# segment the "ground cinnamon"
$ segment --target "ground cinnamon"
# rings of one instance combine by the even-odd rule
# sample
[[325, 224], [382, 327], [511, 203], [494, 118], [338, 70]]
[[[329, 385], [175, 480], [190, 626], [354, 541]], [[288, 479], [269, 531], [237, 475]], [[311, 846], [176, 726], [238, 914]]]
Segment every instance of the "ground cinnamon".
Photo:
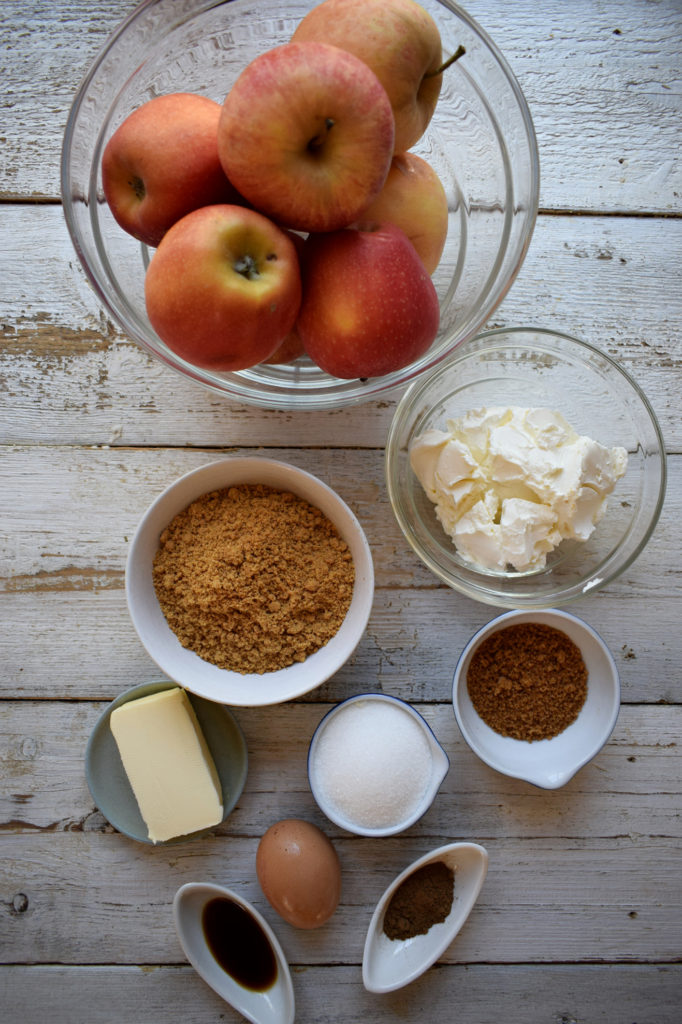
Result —
[[244, 484], [205, 494], [180, 513], [163, 532], [153, 566], [153, 581], [162, 612], [183, 646], [219, 667], [242, 673], [265, 673], [302, 661], [336, 635], [351, 602], [354, 580], [352, 553], [330, 520], [320, 510], [298, 496], [263, 485]]
[[577, 718], [587, 694], [587, 672], [580, 649], [563, 631], [540, 623], [527, 622], [515, 624], [496, 631], [484, 639], [471, 658], [467, 673], [467, 689], [474, 707], [482, 719], [496, 732], [519, 740], [532, 741], [550, 738], [560, 733]]
[[435, 861], [426, 864], [409, 875], [395, 891], [388, 905], [383, 922], [383, 931], [390, 940], [405, 940], [428, 932], [432, 926], [445, 920], [451, 909], [454, 896], [454, 870], [443, 861]]

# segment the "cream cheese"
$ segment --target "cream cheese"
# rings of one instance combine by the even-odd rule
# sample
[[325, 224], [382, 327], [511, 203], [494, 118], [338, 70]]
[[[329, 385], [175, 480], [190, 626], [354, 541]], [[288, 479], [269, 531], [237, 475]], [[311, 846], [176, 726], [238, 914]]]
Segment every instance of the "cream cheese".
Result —
[[559, 412], [543, 408], [524, 408], [515, 406], [472, 410], [460, 418], [447, 420], [446, 430], [430, 429], [415, 439], [410, 448], [410, 464], [430, 500], [434, 503], [437, 517], [465, 560], [488, 569], [526, 571], [545, 567], [547, 555], [565, 539], [587, 540], [605, 513], [608, 496], [627, 469], [627, 451], [621, 447], [609, 448], [575, 431]]

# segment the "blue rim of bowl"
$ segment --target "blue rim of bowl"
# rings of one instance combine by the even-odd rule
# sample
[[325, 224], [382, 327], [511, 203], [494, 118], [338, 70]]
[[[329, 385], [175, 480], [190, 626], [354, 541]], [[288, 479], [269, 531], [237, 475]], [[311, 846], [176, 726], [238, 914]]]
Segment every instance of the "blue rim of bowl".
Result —
[[[395, 696], [378, 692], [364, 692], [344, 699], [326, 712], [314, 731], [310, 741], [307, 758], [307, 774], [311, 793], [321, 811], [335, 824], [354, 834], [369, 837], [384, 837], [394, 835], [404, 831], [413, 825], [428, 811], [436, 797], [438, 790], [450, 766], [450, 759], [431, 727], [422, 716], [408, 701]], [[319, 799], [312, 781], [310, 766], [312, 757], [320, 736], [328, 720], [347, 705], [361, 700], [376, 700], [395, 704], [414, 718], [423, 729], [429, 733], [434, 744], [438, 746], [444, 755], [447, 765], [446, 770], [430, 801], [425, 805], [420, 804], [413, 814], [398, 824], [384, 829], [374, 829], [355, 824], [351, 820], [333, 813]]]
[[[564, 780], [567, 782], [602, 750], [611, 737], [619, 715], [621, 694], [620, 677], [616, 663], [610, 649], [597, 630], [580, 617], [559, 608], [530, 608], [509, 610], [491, 619], [473, 634], [462, 651], [456, 663], [451, 690], [453, 711], [462, 736], [473, 753], [482, 761], [497, 772], [508, 777], [520, 779], [540, 789], [557, 788], [553, 786], [544, 786], [507, 769], [498, 762], [488, 758], [481, 752], [471, 737], [461, 715], [458, 696], [461, 668], [466, 658], [478, 644], [484, 634], [495, 631], [498, 626], [515, 620], [520, 616], [531, 616], [536, 612], [571, 621], [591, 636], [599, 645], [611, 669], [614, 688], [614, 699], [611, 712], [605, 722], [605, 730], [602, 742], [588, 755], [571, 767], [571, 774]], [[461, 682], [466, 686], [466, 679]]]
[[[389, 426], [384, 455], [385, 480], [390, 503], [396, 519], [407, 542], [423, 563], [448, 586], [474, 600], [511, 609], [544, 609], [549, 604], [568, 603], [601, 589], [620, 576], [640, 555], [648, 543], [659, 521], [666, 494], [667, 482], [667, 457], [664, 437], [654, 409], [646, 394], [635, 380], [616, 360], [594, 345], [563, 332], [539, 326], [524, 325], [496, 329], [480, 333], [458, 348], [429, 371], [411, 383], [400, 398]], [[516, 336], [529, 333], [550, 339], [556, 338], [602, 360], [624, 380], [636, 395], [646, 412], [655, 436], [660, 455], [660, 477], [655, 505], [643, 536], [624, 561], [594, 580], [577, 584], [563, 592], [548, 593], [540, 600], [517, 594], [507, 598], [500, 592], [491, 592], [490, 585], [461, 581], [451, 576], [423, 550], [414, 536], [409, 522], [402, 513], [402, 504], [394, 482], [392, 469], [400, 454], [400, 448], [396, 441], [396, 435], [403, 426], [402, 420], [406, 410], [419, 402], [420, 397], [436, 378], [452, 371], [458, 362], [465, 360], [507, 338], [511, 344]], [[604, 561], [614, 560], [611, 552]], [[490, 575], [493, 582], [498, 577]]]

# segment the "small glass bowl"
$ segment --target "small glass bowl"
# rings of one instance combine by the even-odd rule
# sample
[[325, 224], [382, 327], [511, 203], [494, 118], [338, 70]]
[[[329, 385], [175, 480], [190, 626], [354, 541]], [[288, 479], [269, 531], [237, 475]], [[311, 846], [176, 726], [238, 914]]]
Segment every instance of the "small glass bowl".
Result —
[[[329, 711], [318, 724], [311, 741], [308, 756], [308, 775], [311, 792], [319, 807], [332, 822], [354, 834], [375, 837], [394, 835], [409, 828], [425, 814], [433, 802], [449, 768], [449, 758], [424, 719], [409, 703], [393, 696], [380, 693], [363, 693], [344, 700]], [[424, 738], [428, 751], [429, 769], [423, 792], [396, 816], [382, 823], [369, 824], [347, 812], [349, 808], [341, 805], [320, 774], [319, 760], [328, 730], [341, 720], [340, 716], [357, 706], [375, 708], [381, 704], [389, 706], [392, 711], [409, 717]], [[367, 722], [357, 731], [362, 746], [353, 761], [353, 752], [346, 747], [343, 751], [343, 764], [332, 782], [355, 788], [367, 781], [372, 799], [378, 797], [377, 774], [385, 769], [391, 772], [396, 766], [393, 754], [387, 760], [366, 745], [375, 742], [374, 736], [370, 740]]]
[[[601, 750], [608, 740], [616, 724], [620, 706], [620, 682], [617, 668], [611, 652], [596, 631], [580, 618], [558, 609], [547, 609], [540, 611], [511, 611], [494, 618], [473, 636], [461, 654], [453, 679], [453, 709], [464, 739], [481, 760], [502, 774], [520, 779], [544, 789], [555, 789], [564, 785]], [[562, 631], [580, 649], [588, 675], [586, 699], [576, 719], [562, 732], [551, 738], [529, 742], [502, 735], [494, 730], [479, 716], [468, 693], [467, 674], [472, 657], [482, 642], [496, 631], [522, 623], [536, 623]]]
[[143, 286], [150, 252], [116, 224], [103, 197], [100, 162], [105, 144], [126, 116], [152, 96], [178, 91], [198, 92], [222, 103], [239, 73], [254, 56], [289, 40], [300, 19], [316, 4], [316, 0], [222, 0], [160, 0], [140, 4], [113, 34], [96, 59], [74, 99], [65, 131], [61, 167], [61, 187], [65, 219], [79, 260], [105, 310], [128, 336], [176, 371], [222, 395], [255, 406], [288, 409], [326, 409], [358, 403], [400, 385], [443, 358], [464, 340], [474, 336], [505, 296], [525, 257], [535, 224], [539, 191], [539, 162], [535, 131], [525, 98], [502, 54], [480, 26], [451, 0], [420, 0], [438, 24], [446, 57], [463, 44], [467, 53], [445, 72], [439, 104], [427, 132], [413, 149], [434, 167], [444, 184], [449, 202], [449, 231], [441, 263], [433, 278], [441, 305], [441, 330], [429, 351], [414, 363], [382, 378], [344, 381], [323, 373], [305, 357], [284, 365], [261, 365], [231, 374], [199, 369], [175, 355], [154, 333], [146, 315]]
[[[485, 332], [469, 342], [410, 386], [398, 404], [387, 438], [385, 469], [389, 499], [398, 522], [412, 549], [439, 578], [454, 589], [480, 602], [511, 608], [549, 607], [582, 597], [612, 582], [637, 558], [649, 540], [659, 518], [665, 494], [666, 460], [663, 439], [656, 416], [644, 392], [617, 362], [584, 341], [542, 328], [520, 327]], [[575, 430], [609, 447], [622, 446], [628, 451], [628, 469], [609, 498], [607, 511], [587, 542], [563, 541], [547, 558], [546, 568], [525, 572], [488, 570], [464, 561], [437, 519], [434, 508], [409, 464], [409, 448], [415, 438], [431, 428], [445, 429], [446, 421], [477, 408], [510, 405], [547, 407], [561, 412]]]

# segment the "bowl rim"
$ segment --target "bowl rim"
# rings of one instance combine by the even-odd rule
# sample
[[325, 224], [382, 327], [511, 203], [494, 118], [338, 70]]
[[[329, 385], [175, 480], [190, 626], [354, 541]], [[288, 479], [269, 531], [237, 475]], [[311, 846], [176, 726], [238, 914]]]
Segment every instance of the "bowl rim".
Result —
[[[492, 329], [481, 333], [460, 346], [429, 371], [412, 382], [401, 396], [389, 425], [384, 453], [384, 476], [391, 507], [403, 535], [414, 552], [427, 567], [449, 587], [481, 603], [512, 609], [541, 609], [551, 605], [565, 604], [601, 589], [620, 576], [640, 555], [648, 543], [660, 519], [667, 488], [667, 455], [664, 437], [655, 411], [647, 395], [628, 371], [614, 358], [593, 344], [562, 331], [528, 324]], [[607, 364], [635, 394], [647, 416], [658, 446], [659, 476], [656, 497], [646, 528], [637, 543], [623, 561], [616, 561], [613, 553], [608, 556], [603, 574], [546, 593], [540, 597], [518, 593], [506, 594], [490, 590], [488, 584], [465, 580], [453, 575], [423, 549], [406, 514], [397, 481], [399, 476], [397, 468], [401, 452], [398, 436], [403, 429], [411, 408], [416, 406], [429, 387], [442, 376], [453, 371], [459, 363], [473, 358], [485, 351], [522, 346], [516, 339], [529, 334], [548, 340], [557, 340]], [[526, 348], [537, 354], [537, 347], [526, 342]]]
[[[540, 609], [514, 609], [495, 616], [473, 634], [463, 649], [456, 663], [451, 689], [453, 711], [462, 736], [471, 750], [478, 758], [500, 774], [529, 783], [540, 789], [557, 789], [564, 785], [603, 749], [613, 732], [620, 712], [621, 689], [619, 672], [611, 650], [598, 632], [586, 620], [562, 609], [548, 607]], [[515, 622], [535, 622], [539, 615], [551, 620], [557, 629], [561, 628], [560, 623], [570, 622], [576, 630], [589, 636], [601, 651], [608, 669], [606, 688], [610, 693], [609, 713], [602, 721], [598, 742], [586, 753], [550, 778], [529, 773], [511, 770], [503, 760], [486, 754], [478, 744], [469, 729], [461, 708], [460, 691], [466, 687], [466, 678], [463, 673], [464, 667], [472, 653], [487, 636]], [[521, 744], [527, 742], [500, 735], [500, 739]], [[554, 737], [542, 742], [550, 744], [561, 737], [561, 732]], [[473, 708], [473, 713], [483, 724], [488, 726]], [[582, 649], [581, 644], [574, 641]]]
[[[324, 714], [314, 730], [309, 744], [306, 764], [308, 781], [311, 792], [318, 806], [328, 819], [335, 824], [356, 835], [379, 838], [398, 834], [410, 828], [429, 810], [450, 767], [450, 759], [429, 723], [412, 704], [403, 698], [377, 691], [368, 691], [352, 695], [338, 702]], [[345, 708], [348, 704], [362, 701], [391, 703], [410, 715], [424, 732], [433, 756], [433, 773], [424, 797], [408, 817], [393, 825], [377, 828], [360, 825], [336, 811], [320, 798], [319, 790], [314, 783], [311, 765], [320, 738], [330, 719]]]
[[[113, 48], [129, 28], [164, 0], [143, 0], [113, 31], [99, 49], [75, 94], [68, 112], [62, 143], [60, 162], [60, 190], [67, 229], [80, 264], [99, 301], [121, 330], [144, 350], [176, 373], [225, 398], [261, 408], [323, 410], [342, 408], [391, 394], [436, 365], [454, 350], [448, 345], [454, 331], [447, 332], [440, 341], [437, 351], [429, 351], [406, 367], [381, 377], [345, 381], [322, 374], [319, 383], [297, 381], [293, 395], [291, 381], [283, 389], [277, 380], [277, 367], [270, 368], [268, 374], [256, 380], [256, 390], [250, 376], [258, 367], [217, 376], [182, 359], [163, 345], [153, 345], [133, 323], [123, 322], [117, 303], [110, 299], [90, 264], [81, 241], [80, 228], [72, 206], [74, 198], [70, 160], [74, 137], [87, 92]], [[505, 283], [496, 291], [494, 287], [486, 287], [481, 305], [483, 312], [472, 327], [469, 323], [457, 345], [469, 340], [492, 315], [511, 288], [527, 255], [537, 221], [540, 189], [540, 162], [537, 136], [528, 101], [510, 65], [493, 39], [466, 10], [451, 0], [432, 0], [435, 4], [462, 21], [481, 42], [502, 73], [514, 99], [522, 123], [528, 160], [528, 196], [525, 227], [513, 249], [514, 255]], [[206, 13], [227, 0], [199, 0], [192, 15]], [[188, 19], [185, 15], [177, 18], [169, 32]]]
[[[252, 707], [279, 704], [310, 692], [328, 679], [349, 660], [365, 632], [374, 599], [374, 573], [372, 555], [363, 527], [351, 509], [336, 491], [315, 475], [291, 463], [267, 457], [236, 455], [210, 461], [183, 474], [172, 482], [154, 499], [141, 516], [129, 546], [125, 575], [126, 600], [131, 621], [142, 644], [151, 658], [171, 679], [198, 696], [230, 705]], [[241, 483], [262, 483], [283, 490], [290, 490], [321, 510], [333, 523], [350, 548], [354, 560], [355, 580], [351, 604], [344, 620], [336, 634], [303, 662], [267, 673], [241, 673], [219, 668], [183, 648], [165, 621], [144, 563], [152, 547], [156, 550], [160, 532], [176, 514], [204, 494]], [[160, 514], [175, 495], [177, 511]], [[162, 629], [164, 640], [154, 642], [154, 625]], [[192, 482], [191, 493], [179, 498]], [[175, 666], [179, 657], [183, 663], [183, 671]]]

